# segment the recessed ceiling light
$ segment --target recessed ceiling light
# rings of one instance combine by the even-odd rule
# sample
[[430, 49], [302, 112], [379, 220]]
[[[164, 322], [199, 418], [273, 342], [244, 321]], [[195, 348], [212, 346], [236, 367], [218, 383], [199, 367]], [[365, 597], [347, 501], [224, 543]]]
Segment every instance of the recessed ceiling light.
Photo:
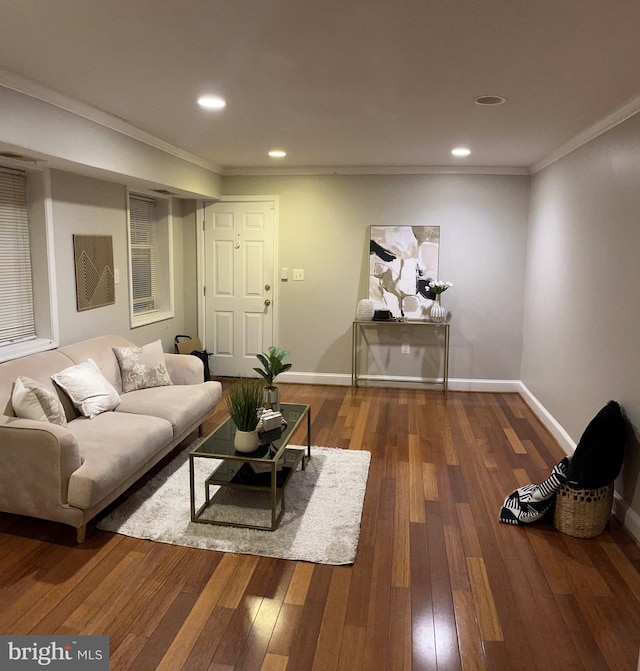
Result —
[[268, 152], [268, 155], [273, 158], [283, 158], [287, 155], [285, 151], [279, 150], [273, 150]]
[[489, 106], [494, 105], [498, 105], [503, 104], [506, 100], [504, 97], [495, 95], [482, 95], [484, 96], [479, 96], [474, 99], [474, 102], [479, 105]]
[[457, 157], [464, 157], [469, 156], [471, 152], [469, 148], [463, 147], [457, 147], [453, 149], [452, 148], [451, 154]]
[[212, 95], [203, 95], [198, 99], [198, 103], [201, 107], [205, 109], [218, 110], [223, 109], [226, 105], [226, 101], [222, 98], [218, 96]]

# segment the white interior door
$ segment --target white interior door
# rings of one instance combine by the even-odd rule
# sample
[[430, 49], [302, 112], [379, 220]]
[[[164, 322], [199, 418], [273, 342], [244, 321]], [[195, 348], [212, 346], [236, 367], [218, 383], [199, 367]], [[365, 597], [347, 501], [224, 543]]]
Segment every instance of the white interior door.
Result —
[[274, 318], [274, 236], [275, 202], [265, 201], [233, 201], [208, 204], [205, 208], [205, 321], [207, 350], [213, 353], [212, 367], [215, 376], [256, 376], [253, 368], [260, 365], [255, 356], [273, 344]]

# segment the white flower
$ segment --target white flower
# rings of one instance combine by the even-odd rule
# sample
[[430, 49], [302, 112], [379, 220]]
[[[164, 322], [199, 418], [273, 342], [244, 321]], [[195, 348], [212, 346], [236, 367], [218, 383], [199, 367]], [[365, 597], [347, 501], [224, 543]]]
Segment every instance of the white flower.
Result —
[[449, 282], [439, 281], [441, 280], [430, 281], [429, 286], [430, 290], [434, 293], [439, 294], [445, 291], [449, 288], [453, 286], [453, 284]]

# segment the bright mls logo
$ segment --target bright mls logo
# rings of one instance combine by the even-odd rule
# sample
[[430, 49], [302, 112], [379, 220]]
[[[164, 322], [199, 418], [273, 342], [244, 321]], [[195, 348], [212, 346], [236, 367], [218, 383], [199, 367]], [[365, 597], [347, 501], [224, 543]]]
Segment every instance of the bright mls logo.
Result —
[[29, 671], [45, 667], [54, 671], [60, 670], [109, 671], [109, 636], [37, 636], [0, 636], [0, 671]]

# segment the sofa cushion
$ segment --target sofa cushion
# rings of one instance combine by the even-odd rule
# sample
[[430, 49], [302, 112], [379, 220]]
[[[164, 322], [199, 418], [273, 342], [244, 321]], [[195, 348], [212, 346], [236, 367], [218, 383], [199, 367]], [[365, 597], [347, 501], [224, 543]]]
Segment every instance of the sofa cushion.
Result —
[[219, 382], [208, 381], [203, 383], [190, 385], [174, 385], [147, 389], [130, 392], [121, 396], [121, 402], [115, 414], [132, 413], [164, 418], [172, 424], [174, 437], [180, 435], [207, 413], [221, 399], [222, 389]]
[[20, 376], [15, 380], [11, 401], [16, 416], [23, 419], [30, 419], [38, 421], [45, 421], [62, 426], [67, 426], [65, 410], [58, 396], [40, 383], [28, 377]]
[[68, 429], [76, 439], [83, 463], [70, 477], [68, 499], [70, 505], [83, 509], [87, 509], [98, 503], [156, 455], [161, 448], [169, 444], [173, 437], [171, 424], [167, 421], [156, 417], [146, 417], [127, 413], [110, 412], [101, 414], [93, 419], [80, 418], [68, 423]]
[[114, 347], [113, 349], [119, 364], [122, 381], [122, 392], [126, 393], [140, 389], [171, 385], [172, 381], [169, 376], [165, 362], [161, 341], [157, 340], [142, 347]]
[[67, 393], [75, 405], [85, 417], [92, 418], [104, 412], [114, 409], [120, 402], [119, 394], [111, 384], [100, 372], [92, 358], [87, 361], [65, 369], [51, 376], [54, 381]]

